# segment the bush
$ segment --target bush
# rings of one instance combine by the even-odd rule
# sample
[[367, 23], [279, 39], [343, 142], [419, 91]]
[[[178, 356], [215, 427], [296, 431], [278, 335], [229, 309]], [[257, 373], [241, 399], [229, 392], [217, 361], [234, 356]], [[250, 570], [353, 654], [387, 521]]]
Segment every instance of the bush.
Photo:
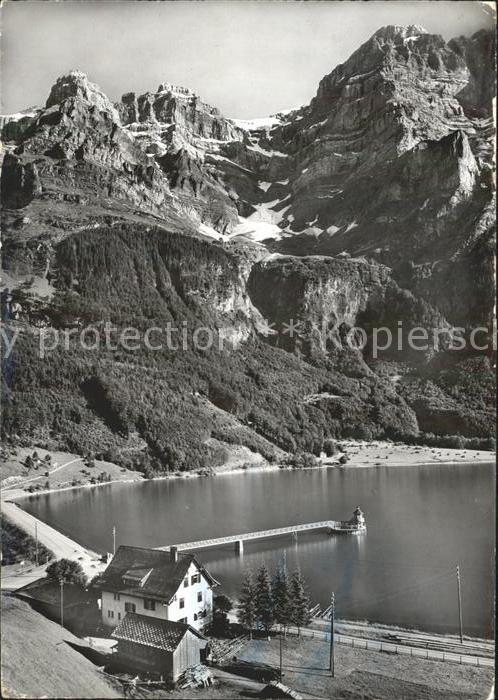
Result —
[[295, 469], [315, 468], [319, 466], [319, 461], [313, 454], [305, 452], [299, 452], [287, 459], [285, 463]]
[[46, 577], [56, 582], [73, 583], [83, 585], [86, 583], [86, 576], [79, 562], [63, 558], [54, 562], [47, 567], [46, 572]]
[[337, 446], [335, 441], [331, 439], [325, 439], [323, 445], [323, 450], [325, 453], [327, 457], [331, 457], [337, 454], [338, 450]]

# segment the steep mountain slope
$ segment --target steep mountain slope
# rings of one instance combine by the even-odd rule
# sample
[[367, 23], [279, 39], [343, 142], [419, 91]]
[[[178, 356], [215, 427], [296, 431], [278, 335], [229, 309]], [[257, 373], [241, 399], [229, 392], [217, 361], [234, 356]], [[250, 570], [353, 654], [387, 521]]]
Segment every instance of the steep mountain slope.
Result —
[[[494, 37], [486, 32], [445, 42], [420, 26], [381, 28], [345, 62], [323, 78], [309, 106], [250, 122], [230, 120], [186, 89], [161, 82], [156, 92], [126, 94], [115, 105], [82, 73], [74, 71], [55, 82], [45, 106], [2, 118], [2, 191], [3, 261], [9, 292], [4, 294], [4, 315], [8, 316], [12, 299], [21, 303], [20, 336], [6, 364], [5, 435], [57, 441], [78, 451], [114, 451], [113, 458], [136, 460], [145, 470], [184, 469], [216, 463], [212, 444], [239, 443], [272, 459], [281, 459], [279, 450], [320, 452], [325, 438], [356, 434], [414, 439], [419, 430], [484, 438], [492, 434], [492, 382], [489, 361], [479, 353], [449, 353], [430, 342], [424, 353], [395, 347], [377, 357], [372, 352], [372, 329], [380, 325], [397, 332], [399, 320], [410, 327], [444, 330], [453, 323], [469, 329], [491, 322], [494, 295], [491, 97], [493, 93]], [[45, 358], [37, 358], [36, 327], [81, 329], [87, 321], [100, 330], [109, 319], [121, 330], [132, 325], [143, 333], [152, 325], [183, 324], [227, 341], [208, 349], [98, 349], [89, 354], [74, 339]], [[367, 345], [362, 352], [345, 342], [358, 325], [366, 331]], [[105, 404], [99, 412], [93, 391]], [[465, 382], [475, 376], [472, 392]], [[308, 404], [308, 395], [323, 397]]]

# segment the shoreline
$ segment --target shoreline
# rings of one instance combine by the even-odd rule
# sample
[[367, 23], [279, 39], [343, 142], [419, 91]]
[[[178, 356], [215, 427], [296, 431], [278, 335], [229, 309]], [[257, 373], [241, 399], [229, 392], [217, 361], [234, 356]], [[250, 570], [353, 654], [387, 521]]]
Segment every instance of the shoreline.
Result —
[[[44, 495], [94, 488], [99, 488], [115, 484], [137, 484], [158, 481], [198, 479], [203, 478], [208, 479], [221, 476], [233, 476], [245, 474], [283, 472], [293, 472], [297, 473], [307, 471], [318, 472], [330, 469], [334, 469], [345, 472], [360, 469], [401, 468], [413, 468], [443, 466], [462, 466], [471, 467], [477, 464], [494, 466], [497, 460], [490, 457], [488, 460], [456, 461], [457, 460], [430, 462], [422, 462], [414, 464], [408, 464], [403, 462], [382, 464], [362, 463], [349, 464], [329, 463], [324, 463], [316, 467], [308, 467], [298, 468], [269, 464], [265, 466], [259, 466], [248, 468], [236, 467], [228, 469], [214, 467], [211, 474], [199, 474], [195, 471], [179, 474], [168, 474], [151, 478], [115, 479], [102, 483], [90, 483], [38, 491], [34, 492], [17, 492], [15, 486], [11, 486], [7, 489], [2, 489], [2, 502], [16, 503], [19, 501]], [[5, 492], [10, 492], [13, 496], [4, 497]]]
[[[0, 485], [1, 501], [15, 502], [37, 496], [80, 489], [97, 488], [118, 483], [141, 483], [153, 481], [182, 480], [238, 475], [248, 473], [259, 473], [316, 471], [334, 469], [344, 472], [359, 469], [398, 468], [444, 466], [474, 466], [478, 464], [496, 465], [496, 453], [491, 451], [475, 451], [459, 449], [433, 448], [377, 441], [343, 441], [338, 442], [347, 449], [330, 458], [323, 458], [317, 466], [297, 468], [290, 466], [265, 462], [264, 458], [255, 460], [254, 466], [231, 465], [230, 462], [212, 468], [204, 473], [200, 470], [166, 473], [147, 479], [137, 472], [125, 471], [122, 476], [104, 482], [86, 483], [42, 489], [31, 492], [23, 490], [23, 481], [18, 486], [14, 483], [10, 483], [5, 486]], [[338, 459], [346, 453], [350, 460], [342, 465]], [[81, 460], [78, 456], [74, 461]], [[373, 452], [380, 453], [374, 456]]]

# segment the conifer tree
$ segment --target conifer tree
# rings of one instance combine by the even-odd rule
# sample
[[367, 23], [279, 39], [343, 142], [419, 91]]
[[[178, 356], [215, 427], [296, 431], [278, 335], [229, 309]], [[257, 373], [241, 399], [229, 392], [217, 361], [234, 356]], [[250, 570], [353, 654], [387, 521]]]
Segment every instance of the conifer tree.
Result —
[[256, 607], [255, 603], [256, 593], [256, 588], [253, 573], [250, 571], [246, 571], [246, 576], [243, 582], [242, 587], [237, 606], [237, 616], [239, 623], [249, 630], [250, 639], [252, 639], [252, 633], [256, 620]]
[[290, 584], [285, 561], [283, 561], [277, 568], [272, 584], [273, 606], [274, 618], [277, 623], [286, 630], [291, 621], [292, 611], [292, 602], [291, 597]]
[[264, 563], [259, 569], [256, 580], [256, 594], [255, 598], [256, 616], [257, 625], [268, 634], [274, 622], [273, 602], [270, 573]]
[[298, 569], [293, 574], [290, 581], [290, 592], [292, 609], [291, 616], [291, 623], [298, 627], [298, 632], [300, 632], [300, 628], [309, 625], [311, 621], [310, 608], [310, 599], [306, 592], [305, 581]]

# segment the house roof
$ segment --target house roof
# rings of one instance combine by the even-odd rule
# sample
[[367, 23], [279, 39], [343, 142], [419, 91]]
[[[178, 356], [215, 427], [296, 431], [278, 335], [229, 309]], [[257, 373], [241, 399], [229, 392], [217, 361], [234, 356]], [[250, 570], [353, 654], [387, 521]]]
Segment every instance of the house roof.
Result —
[[172, 652], [177, 648], [187, 631], [191, 632], [201, 639], [206, 639], [203, 635], [189, 625], [182, 623], [159, 619], [134, 613], [127, 613], [112, 633], [111, 637], [120, 640], [127, 641], [142, 645]]
[[[94, 585], [101, 590], [114, 591], [142, 597], [147, 597], [170, 601], [177, 591], [186, 575], [191, 564], [195, 565], [213, 587], [217, 582], [197, 560], [193, 554], [180, 555], [177, 561], [172, 560], [169, 552], [158, 550], [121, 545], [104, 572], [99, 576]], [[123, 582], [124, 575], [129, 580], [136, 571], [136, 584]], [[142, 585], [139, 585], [144, 571], [151, 571]]]
[[[16, 596], [37, 601], [49, 605], [60, 605], [60, 600], [61, 592], [59, 583], [48, 578], [39, 579], [20, 588], [15, 591]], [[63, 589], [64, 603], [65, 607], [75, 604], [79, 604], [94, 600], [95, 596], [90, 593], [80, 586], [72, 583], [65, 583]]]

